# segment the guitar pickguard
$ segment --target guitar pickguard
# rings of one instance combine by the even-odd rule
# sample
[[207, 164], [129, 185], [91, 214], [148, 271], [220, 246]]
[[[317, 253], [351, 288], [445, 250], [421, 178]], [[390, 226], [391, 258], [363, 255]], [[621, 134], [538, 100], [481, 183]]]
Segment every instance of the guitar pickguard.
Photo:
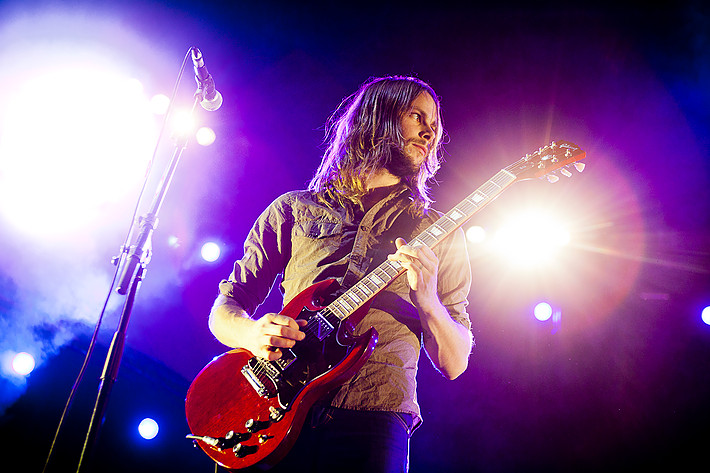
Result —
[[304, 307], [297, 318], [307, 320], [308, 324], [304, 330], [306, 338], [298, 343], [292, 349], [282, 349], [282, 357], [275, 361], [268, 361], [262, 358], [253, 357], [243, 369], [242, 372], [258, 394], [266, 398], [277, 396], [279, 404], [282, 409], [289, 409], [294, 400], [303, 389], [316, 378], [325, 374], [347, 355], [351, 346], [340, 345], [334, 335], [340, 325], [339, 321], [319, 311], [313, 311]]

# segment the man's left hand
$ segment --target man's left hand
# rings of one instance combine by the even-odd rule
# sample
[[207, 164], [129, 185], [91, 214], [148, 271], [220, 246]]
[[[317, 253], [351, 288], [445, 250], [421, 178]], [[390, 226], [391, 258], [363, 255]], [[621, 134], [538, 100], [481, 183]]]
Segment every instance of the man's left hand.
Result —
[[438, 265], [439, 261], [432, 249], [423, 245], [415, 248], [411, 246], [402, 238], [397, 238], [395, 242], [397, 249], [396, 253], [388, 256], [388, 259], [392, 261], [399, 261], [406, 270], [406, 275], [409, 286], [411, 290], [410, 294], [413, 302], [417, 308], [425, 312], [432, 310], [440, 304], [437, 292]]

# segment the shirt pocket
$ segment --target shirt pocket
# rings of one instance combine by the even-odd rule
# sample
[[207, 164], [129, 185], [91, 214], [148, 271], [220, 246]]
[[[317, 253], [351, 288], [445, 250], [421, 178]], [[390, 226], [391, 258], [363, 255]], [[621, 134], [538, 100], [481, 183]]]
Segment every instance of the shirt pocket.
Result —
[[324, 220], [309, 220], [307, 221], [297, 222], [294, 227], [294, 236], [299, 237], [304, 237], [316, 240], [325, 239], [338, 236], [342, 234], [342, 223], [335, 222]]

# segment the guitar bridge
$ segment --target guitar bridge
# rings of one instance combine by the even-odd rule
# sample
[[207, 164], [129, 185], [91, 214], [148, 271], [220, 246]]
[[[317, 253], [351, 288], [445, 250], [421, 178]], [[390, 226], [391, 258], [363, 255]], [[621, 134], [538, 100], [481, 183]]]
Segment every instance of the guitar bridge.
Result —
[[241, 372], [245, 377], [251, 386], [252, 386], [259, 396], [263, 397], [267, 397], [268, 391], [265, 386], [256, 375], [249, 364], [247, 364], [242, 368]]

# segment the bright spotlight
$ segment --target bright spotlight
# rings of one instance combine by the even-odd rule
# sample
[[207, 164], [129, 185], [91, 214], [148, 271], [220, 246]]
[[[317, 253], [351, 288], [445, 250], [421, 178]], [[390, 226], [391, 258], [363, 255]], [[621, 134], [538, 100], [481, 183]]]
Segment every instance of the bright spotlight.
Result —
[[168, 237], [167, 242], [169, 247], [174, 248], [178, 248], [180, 245], [180, 241], [178, 237], [174, 235], [172, 235]]
[[24, 352], [20, 352], [13, 357], [12, 362], [12, 367], [13, 371], [19, 375], [23, 376], [27, 376], [34, 370], [36, 363], [34, 358], [31, 354]]
[[150, 100], [150, 108], [153, 113], [157, 115], [165, 115], [169, 107], [170, 101], [169, 97], [163, 94], [158, 94], [153, 96]]
[[[143, 85], [126, 72], [111, 67], [98, 58], [93, 62], [91, 51], [79, 52], [74, 48], [64, 51], [52, 50], [42, 53], [27, 51], [27, 62], [48, 65], [14, 72], [24, 79], [15, 86], [8, 85], [0, 93], [0, 174], [0, 211], [8, 221], [24, 232], [44, 237], [76, 231], [100, 216], [106, 205], [118, 202], [141, 181], [151, 155], [157, 133], [155, 121], [142, 90]], [[65, 59], [63, 63], [42, 55], [53, 53]]]
[[534, 315], [536, 319], [543, 322], [548, 320], [552, 317], [553, 311], [552, 307], [549, 303], [545, 302], [539, 302], [534, 308]]
[[191, 133], [195, 128], [195, 120], [189, 111], [185, 110], [181, 110], [174, 113], [172, 120], [171, 125], [173, 132], [179, 135], [186, 135]]
[[144, 87], [142, 83], [137, 78], [131, 78], [126, 81], [125, 90], [134, 95], [138, 95], [144, 93]]
[[536, 213], [528, 213], [519, 216], [500, 228], [496, 234], [493, 243], [496, 250], [513, 264], [522, 267], [530, 267], [547, 263], [561, 247], [569, 243], [570, 239], [569, 232], [558, 223], [548, 216]]
[[216, 139], [216, 135], [213, 129], [206, 127], [202, 127], [197, 130], [196, 135], [196, 139], [197, 143], [203, 146], [208, 146], [214, 143]]
[[138, 427], [139, 434], [145, 439], [148, 440], [154, 439], [157, 435], [159, 431], [159, 427], [158, 423], [154, 420], [150, 418], [144, 418], [140, 423]]
[[466, 237], [469, 242], [474, 244], [481, 243], [486, 239], [486, 232], [484, 228], [480, 226], [474, 225], [467, 229], [465, 233]]
[[701, 318], [704, 323], [708, 325], [710, 325], [710, 306], [706, 306], [702, 311], [701, 314]]
[[201, 255], [204, 260], [208, 262], [212, 262], [216, 261], [219, 257], [221, 252], [219, 245], [213, 242], [207, 242], [202, 246], [201, 251]]

